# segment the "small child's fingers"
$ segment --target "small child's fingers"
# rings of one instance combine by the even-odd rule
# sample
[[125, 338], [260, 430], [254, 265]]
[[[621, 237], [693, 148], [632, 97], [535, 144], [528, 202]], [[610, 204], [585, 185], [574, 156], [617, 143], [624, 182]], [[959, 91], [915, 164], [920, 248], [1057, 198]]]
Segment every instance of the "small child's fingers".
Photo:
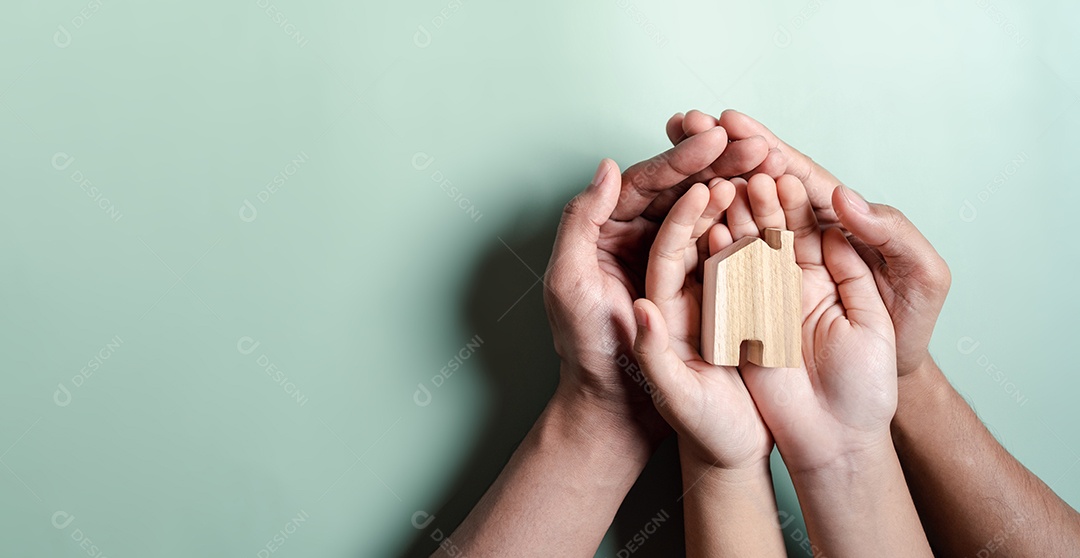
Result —
[[822, 265], [821, 240], [821, 231], [803, 183], [797, 178], [791, 175], [784, 175], [777, 182], [777, 193], [787, 221], [787, 228], [794, 233], [794, 249], [797, 263], [811, 265]]
[[746, 237], [759, 237], [760, 233], [753, 216], [747, 196], [747, 186], [734, 183], [736, 188], [736, 194], [729, 207], [726, 214], [728, 228], [734, 241]]
[[710, 201], [710, 192], [706, 186], [699, 183], [691, 187], [675, 204], [661, 225], [650, 251], [650, 255], [646, 270], [646, 296], [657, 302], [665, 301], [675, 296], [681, 289], [685, 282], [687, 271], [687, 248], [692, 245], [692, 234], [697, 223]]
[[775, 179], [782, 175], [786, 171], [788, 164], [788, 157], [777, 147], [770, 148], [760, 164], [744, 175], [748, 177], [758, 174], [764, 174]]
[[776, 182], [769, 176], [764, 174], [758, 174], [750, 178], [747, 188], [747, 195], [755, 222], [759, 230], [770, 228], [787, 229], [785, 215], [782, 209], [777, 192]]
[[728, 227], [722, 224], [717, 224], [708, 231], [709, 256], [714, 255], [733, 243], [732, 235]]
[[692, 236], [694, 240], [699, 238], [712, 226], [718, 222], [723, 213], [730, 205], [735, 196], [735, 186], [730, 182], [721, 178], [714, 178], [709, 182], [710, 196], [709, 204], [696, 225]]

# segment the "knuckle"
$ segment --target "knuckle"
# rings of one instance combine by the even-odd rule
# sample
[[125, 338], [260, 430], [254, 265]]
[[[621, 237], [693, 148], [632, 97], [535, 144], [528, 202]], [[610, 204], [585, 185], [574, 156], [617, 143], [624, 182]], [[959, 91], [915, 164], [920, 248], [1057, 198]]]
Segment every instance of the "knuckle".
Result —
[[935, 253], [925, 267], [925, 271], [927, 283], [932, 287], [934, 287], [942, 294], [946, 293], [951, 286], [952, 276], [951, 271], [947, 263], [938, 255]]
[[565, 204], [562, 214], [564, 223], [567, 221], [571, 220], [575, 217], [584, 213], [585, 209], [585, 204], [579, 196], [573, 198]]

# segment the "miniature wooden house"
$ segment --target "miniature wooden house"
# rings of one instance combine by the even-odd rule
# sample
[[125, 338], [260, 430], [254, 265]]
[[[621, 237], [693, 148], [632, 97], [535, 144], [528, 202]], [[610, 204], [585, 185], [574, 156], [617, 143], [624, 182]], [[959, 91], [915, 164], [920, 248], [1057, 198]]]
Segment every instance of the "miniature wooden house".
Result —
[[796, 262], [793, 249], [794, 232], [771, 228], [764, 231], [764, 238], [744, 237], [705, 261], [702, 313], [702, 357], [711, 364], [732, 366], [739, 365], [741, 344], [748, 341], [747, 361], [765, 367], [796, 367], [801, 365], [801, 271]]

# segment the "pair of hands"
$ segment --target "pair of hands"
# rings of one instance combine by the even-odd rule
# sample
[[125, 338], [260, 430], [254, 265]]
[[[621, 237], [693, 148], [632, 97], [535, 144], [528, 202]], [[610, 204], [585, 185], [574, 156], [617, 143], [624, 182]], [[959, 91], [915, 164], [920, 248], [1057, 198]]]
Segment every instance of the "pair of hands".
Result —
[[[895, 209], [865, 203], [828, 173], [749, 117], [729, 110], [718, 120], [694, 111], [673, 117], [666, 128], [675, 148], [620, 175], [613, 161], [603, 160], [590, 187], [567, 205], [547, 272], [545, 299], [562, 365], [560, 393], [573, 392], [588, 402], [586, 412], [607, 418], [609, 436], [651, 448], [670, 432], [636, 371], [639, 363], [667, 404], [660, 406], [665, 418], [688, 436], [692, 457], [719, 467], [749, 467], [769, 457], [772, 433], [791, 467], [817, 468], [865, 447], [888, 442], [889, 423], [896, 405], [896, 376], [916, 373], [930, 360], [926, 346], [949, 285], [948, 269], [919, 232]], [[804, 370], [715, 367], [703, 362], [698, 354], [701, 262], [728, 243], [772, 225], [796, 231], [796, 258], [804, 273]], [[838, 224], [853, 234], [854, 249], [838, 230]], [[640, 329], [637, 353], [631, 350]]]
[[[691, 187], [674, 205], [653, 242], [646, 274], [646, 298], [634, 303], [639, 326], [635, 354], [647, 376], [672, 404], [660, 406], [659, 411], [679, 432], [682, 456], [726, 469], [757, 469], [768, 460], [773, 437], [791, 468], [819, 469], [846, 455], [884, 447], [890, 443], [889, 424], [896, 406], [896, 360], [892, 325], [870, 271], [838, 228], [820, 230], [802, 182], [788, 174], [775, 181], [766, 174], [755, 174], [748, 181], [713, 179], [708, 187], [700, 183]], [[699, 350], [703, 260], [743, 237], [755, 237], [768, 226], [795, 232], [795, 258], [803, 273], [802, 309], [804, 366], [796, 369], [763, 369], [748, 362], [739, 367], [712, 365], [702, 360]], [[726, 212], [726, 224], [716, 221], [721, 212]]]

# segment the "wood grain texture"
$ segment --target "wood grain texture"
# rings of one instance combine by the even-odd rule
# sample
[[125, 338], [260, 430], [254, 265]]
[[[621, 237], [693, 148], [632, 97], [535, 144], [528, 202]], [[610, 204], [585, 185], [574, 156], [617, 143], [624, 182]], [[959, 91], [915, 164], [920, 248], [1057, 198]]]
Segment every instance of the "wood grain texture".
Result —
[[793, 248], [794, 234], [790, 231], [771, 228], [764, 231], [764, 238], [744, 237], [706, 260], [704, 274], [702, 317], [702, 357], [711, 364], [732, 366], [739, 365], [740, 348], [744, 340], [748, 342], [747, 361], [765, 367], [796, 367], [801, 365], [801, 270], [796, 263]]

